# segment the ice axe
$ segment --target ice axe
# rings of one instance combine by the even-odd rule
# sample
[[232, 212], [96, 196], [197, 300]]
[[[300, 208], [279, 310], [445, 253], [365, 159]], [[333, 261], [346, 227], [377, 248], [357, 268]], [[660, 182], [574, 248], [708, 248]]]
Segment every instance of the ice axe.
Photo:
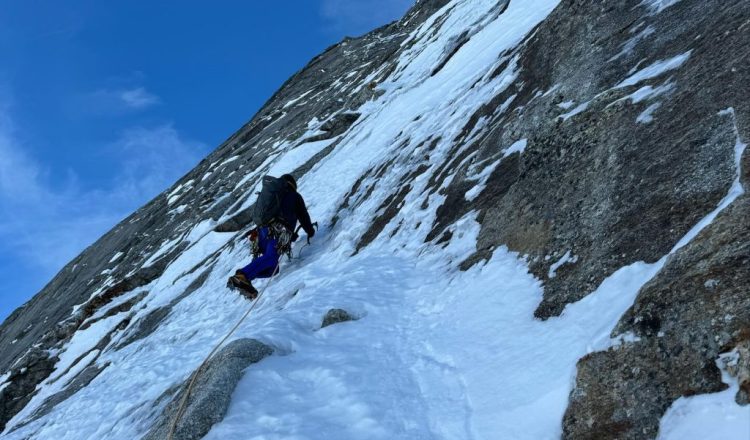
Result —
[[[301, 223], [296, 229], [294, 233], [294, 236], [297, 237], [299, 232], [302, 227]], [[313, 222], [312, 225], [316, 231], [317, 231], [319, 227], [317, 222]], [[311, 244], [311, 240], [309, 236], [307, 238], [307, 243], [308, 245]]]

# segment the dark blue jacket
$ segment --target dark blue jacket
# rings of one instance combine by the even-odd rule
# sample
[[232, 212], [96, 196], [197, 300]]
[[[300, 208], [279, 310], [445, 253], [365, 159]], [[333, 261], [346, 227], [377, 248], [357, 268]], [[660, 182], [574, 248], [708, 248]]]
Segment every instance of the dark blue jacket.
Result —
[[298, 220], [308, 237], [312, 237], [315, 233], [309, 214], [306, 208], [304, 200], [300, 194], [293, 190], [289, 190], [284, 196], [282, 200], [281, 212], [282, 218], [288, 228], [293, 232], [296, 230]]

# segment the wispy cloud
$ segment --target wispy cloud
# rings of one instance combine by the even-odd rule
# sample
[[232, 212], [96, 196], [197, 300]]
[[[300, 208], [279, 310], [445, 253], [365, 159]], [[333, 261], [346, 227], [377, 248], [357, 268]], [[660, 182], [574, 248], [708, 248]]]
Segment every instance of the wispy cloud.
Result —
[[194, 166], [208, 151], [207, 146], [199, 142], [185, 139], [170, 123], [153, 127], [136, 127], [123, 131], [118, 139], [112, 143], [109, 150], [120, 159], [120, 172], [116, 179], [120, 184], [114, 189], [123, 197], [131, 199], [131, 203], [142, 203], [161, 192]]
[[375, 28], [402, 17], [409, 7], [414, 4], [414, 0], [322, 0], [321, 7], [321, 16], [339, 31], [343, 31], [351, 35], [357, 35], [365, 33]]
[[164, 190], [199, 161], [207, 152], [207, 147], [199, 142], [186, 139], [169, 124], [152, 127], [136, 127], [123, 132], [104, 150], [118, 159], [117, 171], [113, 173], [110, 185], [102, 188], [92, 189], [83, 187], [75, 174], [71, 172], [64, 182], [51, 182], [42, 164], [24, 152], [23, 144], [14, 131], [7, 107], [0, 107], [0, 251], [7, 257], [11, 255], [23, 260], [28, 267], [38, 267], [35, 277], [50, 277], [65, 264], [131, 212]]
[[90, 111], [110, 113], [119, 113], [137, 111], [141, 111], [159, 104], [162, 102], [160, 97], [150, 92], [143, 86], [104, 88], [89, 94], [85, 97], [84, 103]]
[[38, 185], [41, 171], [37, 164], [27, 158], [18, 146], [19, 142], [15, 137], [15, 129], [9, 116], [7, 103], [0, 102], [0, 197], [10, 200], [34, 200], [40, 197], [43, 192]]
[[133, 89], [120, 91], [119, 96], [123, 103], [127, 106], [134, 109], [143, 109], [160, 103], [160, 98], [157, 96], [146, 91], [144, 87], [138, 87]]

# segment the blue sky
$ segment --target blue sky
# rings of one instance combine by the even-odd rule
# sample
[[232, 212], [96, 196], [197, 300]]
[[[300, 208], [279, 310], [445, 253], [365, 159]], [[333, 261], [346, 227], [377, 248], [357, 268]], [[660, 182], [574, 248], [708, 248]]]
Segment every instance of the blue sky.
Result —
[[67, 262], [123, 218], [169, 186], [248, 120], [285, 80], [318, 53], [345, 36], [356, 36], [401, 16], [413, 0], [296, 0], [284, 2], [237, 1], [139, 1], [105, 2], [92, 0], [0, 2], [0, 320], [42, 288]]

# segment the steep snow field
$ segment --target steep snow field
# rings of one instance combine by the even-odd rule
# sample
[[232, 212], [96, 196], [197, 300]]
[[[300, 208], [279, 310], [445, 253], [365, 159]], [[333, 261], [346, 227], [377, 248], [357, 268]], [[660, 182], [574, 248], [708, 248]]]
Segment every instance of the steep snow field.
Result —
[[[301, 258], [283, 262], [279, 277], [256, 284], [263, 292], [257, 307], [232, 338], [253, 337], [277, 349], [275, 355], [249, 367], [236, 389], [226, 418], [212, 429], [205, 439], [559, 439], [562, 419], [575, 376], [576, 361], [589, 352], [628, 343], [632, 336], [610, 339], [609, 334], [643, 285], [661, 269], [668, 255], [654, 264], [638, 263], [619, 269], [586, 298], [567, 307], [561, 316], [543, 322], [532, 317], [542, 297], [542, 284], [528, 272], [524, 257], [499, 247], [489, 260], [462, 272], [456, 266], [475, 250], [479, 228], [474, 211], [450, 227], [452, 239], [444, 246], [423, 243], [444, 196], [434, 193], [423, 206], [428, 180], [471, 114], [517, 76], [514, 61], [498, 77], [489, 76], [501, 63], [500, 55], [516, 46], [558, 3], [554, 0], [512, 1], [500, 16], [495, 0], [453, 1], [414, 32], [394, 74], [380, 86], [386, 93], [357, 110], [363, 114], [335, 150], [299, 180], [299, 188], [321, 228], [312, 245], [302, 249]], [[188, 378], [218, 341], [250, 307], [250, 303], [224, 287], [227, 276], [250, 259], [248, 246], [237, 243], [235, 234], [213, 232], [214, 222], [199, 223], [184, 239], [192, 244], [157, 280], [122, 299], [148, 292], [134, 321], [177, 298], [207, 268], [211, 272], [202, 286], [176, 304], [163, 324], [147, 337], [115, 351], [124, 334], [118, 334], [108, 347], [75, 363], [123, 318], [119, 313], [77, 333], [61, 354], [57, 368], [31, 403], [8, 424], [3, 439], [132, 439], [141, 437], [167, 402], [159, 397]], [[706, 438], [745, 439], [750, 431], [750, 407], [737, 407], [731, 391], [678, 400], [661, 422], [664, 439]], [[430, 153], [431, 170], [416, 179], [397, 215], [371, 244], [351, 256], [384, 200], [396, 193], [424, 146], [438, 132], [442, 138]], [[108, 366], [93, 382], [40, 419], [24, 424], [40, 405], [90, 362]], [[370, 197], [359, 201], [333, 228], [329, 226], [347, 192], [368, 169], [387, 160], [394, 160]], [[279, 174], [298, 166], [329, 145], [329, 141], [297, 145], [289, 142], [251, 178], [270, 172]], [[524, 154], [525, 138], [498, 147], [497, 160], [477, 169], [477, 186], [466, 197], [476, 196], [489, 172], [511, 153]], [[683, 247], [743, 190], [738, 179], [725, 200], [674, 248]], [[430, 72], [440, 63], [444, 48], [468, 28], [471, 38], [434, 77]], [[344, 308], [360, 319], [319, 329], [322, 317], [329, 308]], [[428, 32], [437, 17], [451, 11], [436, 33]], [[567, 254], [561, 264], [577, 264], [575, 256]], [[737, 138], [737, 161], [746, 146]], [[217, 259], [205, 263], [206, 257], [218, 251]]]

